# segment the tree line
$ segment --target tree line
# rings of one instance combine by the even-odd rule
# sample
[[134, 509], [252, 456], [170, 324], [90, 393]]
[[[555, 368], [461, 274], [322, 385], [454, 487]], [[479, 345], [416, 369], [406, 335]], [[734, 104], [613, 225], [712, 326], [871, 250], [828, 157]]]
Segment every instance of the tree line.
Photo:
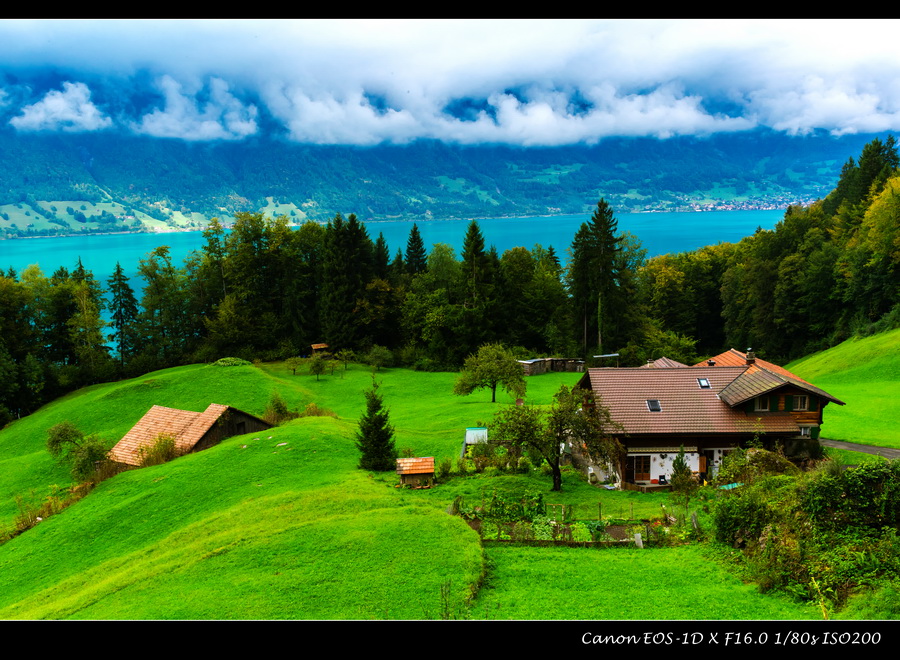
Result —
[[769, 360], [786, 360], [838, 342], [856, 332], [868, 332], [898, 324], [900, 242], [896, 143], [892, 137], [867, 144], [858, 161], [849, 160], [833, 193], [808, 207], [790, 207], [773, 231], [760, 230], [741, 241], [648, 259], [637, 238], [619, 230], [613, 210], [604, 199], [572, 239], [564, 266], [552, 246], [515, 247], [501, 254], [486, 242], [477, 221], [469, 223], [459, 256], [447, 243], [426, 247], [414, 223], [405, 247], [392, 255], [382, 234], [373, 239], [355, 215], [337, 215], [325, 225], [309, 222], [293, 229], [285, 218], [268, 218], [259, 213], [238, 213], [230, 233], [214, 218], [203, 233], [204, 245], [177, 265], [164, 245], [138, 262], [139, 285], [132, 287], [119, 264], [108, 281], [100, 283], [81, 262], [45, 276], [36, 265], [0, 275], [0, 423], [25, 414], [72, 388], [181, 364], [212, 361], [227, 356], [268, 361], [308, 355], [312, 343], [327, 343], [331, 351], [352, 350], [360, 354], [377, 347], [395, 364], [426, 370], [455, 370], [483, 344], [504, 344], [520, 357], [559, 356], [585, 358], [589, 364], [613, 365], [592, 356], [616, 352], [620, 366], [635, 366], [663, 355], [689, 364], [730, 347], [753, 347]]

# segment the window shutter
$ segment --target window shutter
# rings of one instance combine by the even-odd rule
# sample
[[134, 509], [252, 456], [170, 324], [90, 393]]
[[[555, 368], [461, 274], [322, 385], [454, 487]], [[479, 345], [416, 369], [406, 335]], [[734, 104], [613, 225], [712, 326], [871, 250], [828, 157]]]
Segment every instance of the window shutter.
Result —
[[775, 413], [778, 409], [778, 403], [779, 397], [775, 395], [769, 396], [769, 410]]
[[812, 427], [810, 433], [811, 438], [817, 440], [819, 439], [820, 432], [820, 428], [818, 427]]
[[793, 410], [793, 402], [794, 398], [793, 395], [785, 395], [785, 411], [789, 412]]
[[818, 398], [810, 395], [809, 400], [809, 410], [814, 412], [818, 410]]

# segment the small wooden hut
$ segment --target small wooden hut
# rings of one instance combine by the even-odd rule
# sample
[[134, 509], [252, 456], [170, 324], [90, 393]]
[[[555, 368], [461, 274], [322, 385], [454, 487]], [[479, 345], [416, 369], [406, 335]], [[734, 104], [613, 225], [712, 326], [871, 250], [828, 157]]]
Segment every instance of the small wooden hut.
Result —
[[179, 455], [204, 450], [229, 437], [270, 429], [272, 425], [259, 418], [227, 405], [210, 404], [204, 412], [187, 411], [154, 405], [111, 450], [110, 457], [115, 462], [136, 466], [141, 464], [144, 452], [151, 447], [162, 434], [174, 437], [176, 451]]
[[400, 458], [396, 460], [397, 466], [396, 470], [400, 477], [400, 481], [401, 485], [410, 485], [419, 487], [424, 486], [429, 487], [434, 484], [434, 457], [422, 457], [418, 458]]

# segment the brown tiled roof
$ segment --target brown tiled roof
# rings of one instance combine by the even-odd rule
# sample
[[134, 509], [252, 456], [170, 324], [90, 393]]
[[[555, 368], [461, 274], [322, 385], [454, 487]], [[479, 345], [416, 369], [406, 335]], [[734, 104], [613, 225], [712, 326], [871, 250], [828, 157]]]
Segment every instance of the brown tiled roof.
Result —
[[427, 474], [434, 473], [434, 457], [421, 457], [419, 458], [400, 458], [396, 459], [397, 466], [396, 471], [399, 474]]
[[644, 365], [642, 365], [642, 368], [674, 368], [687, 367], [687, 365], [663, 356]]
[[[845, 405], [844, 402], [780, 366], [757, 358], [752, 365], [746, 365], [746, 354], [732, 348], [725, 352], [710, 359], [716, 362], [716, 367], [745, 366], [747, 372], [732, 384], [722, 395], [723, 400], [733, 406], [765, 394], [788, 384], [825, 398], [840, 405]], [[702, 367], [708, 368], [706, 360], [695, 365], [694, 369]]]
[[177, 451], [181, 454], [190, 452], [203, 436], [230, 406], [211, 403], [204, 412], [196, 412], [175, 409], [154, 405], [122, 439], [117, 443], [110, 453], [111, 460], [132, 465], [139, 465], [141, 461], [140, 447], [150, 447], [162, 433], [174, 436]]
[[[789, 413], [764, 413], [748, 415], [742, 408], [733, 408], [720, 398], [720, 393], [746, 372], [747, 367], [718, 367], [709, 367], [653, 369], [639, 368], [605, 368], [589, 369], [581, 382], [584, 388], [588, 383], [598, 397], [599, 403], [609, 408], [613, 420], [621, 424], [628, 435], [654, 434], [652, 435], [768, 432], [772, 433], [799, 432], [797, 424]], [[647, 400], [658, 400], [661, 408], [660, 412], [651, 412]], [[702, 389], [697, 382], [699, 378], [709, 379], [710, 388]]]

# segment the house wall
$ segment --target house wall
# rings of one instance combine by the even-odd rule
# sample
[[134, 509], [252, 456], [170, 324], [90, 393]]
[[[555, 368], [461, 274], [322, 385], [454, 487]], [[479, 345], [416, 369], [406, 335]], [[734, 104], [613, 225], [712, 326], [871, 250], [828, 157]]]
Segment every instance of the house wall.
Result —
[[234, 409], [228, 409], [193, 448], [192, 452], [201, 451], [217, 444], [225, 439], [238, 435], [261, 432], [273, 428], [268, 423]]
[[[673, 471], [673, 465], [675, 458], [679, 455], [677, 450], [674, 452], [670, 451], [660, 452], [649, 452], [629, 451], [628, 456], [650, 456], [650, 484], [654, 480], [659, 480], [662, 475], [667, 482], [671, 483], [671, 478]], [[685, 459], [692, 472], [699, 472], [700, 466], [700, 456], [698, 452], [694, 451], [685, 451]], [[640, 481], [640, 483], [648, 483], [645, 481]]]

